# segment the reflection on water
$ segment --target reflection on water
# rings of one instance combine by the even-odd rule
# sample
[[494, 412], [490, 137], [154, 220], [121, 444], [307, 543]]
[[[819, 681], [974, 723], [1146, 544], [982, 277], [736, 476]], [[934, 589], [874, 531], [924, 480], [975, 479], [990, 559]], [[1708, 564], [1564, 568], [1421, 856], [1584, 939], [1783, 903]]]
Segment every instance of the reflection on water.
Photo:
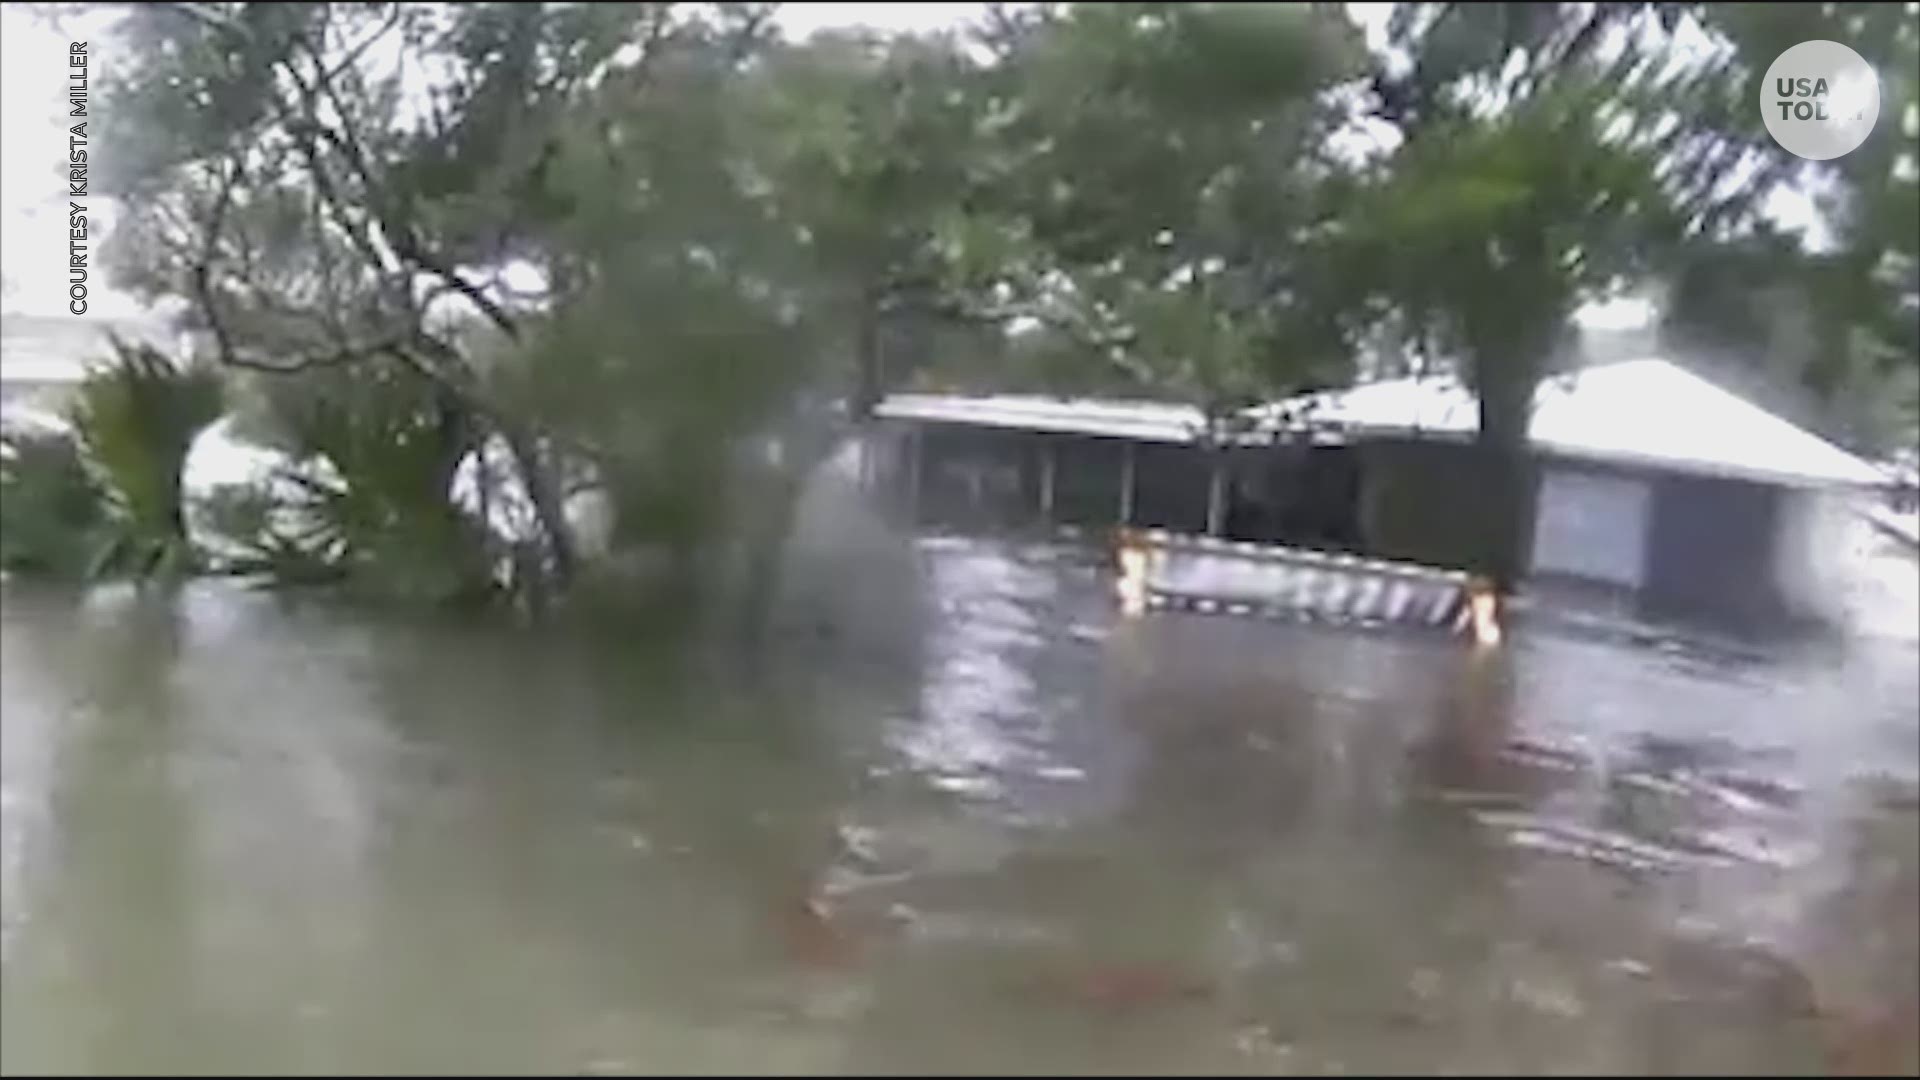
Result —
[[875, 657], [852, 635], [757, 667], [481, 628], [376, 620], [200, 583], [175, 600], [108, 590], [83, 601], [9, 587], [2, 610], [4, 1070], [961, 1071], [1637, 1071], [1913, 1067], [1918, 865], [1915, 645], [1869, 640], [1815, 656], [1734, 657], [1523, 631], [1496, 657], [1473, 657], [1449, 639], [1171, 615], [1118, 623], [1097, 563], [1064, 549], [926, 538], [918, 543], [919, 647]]

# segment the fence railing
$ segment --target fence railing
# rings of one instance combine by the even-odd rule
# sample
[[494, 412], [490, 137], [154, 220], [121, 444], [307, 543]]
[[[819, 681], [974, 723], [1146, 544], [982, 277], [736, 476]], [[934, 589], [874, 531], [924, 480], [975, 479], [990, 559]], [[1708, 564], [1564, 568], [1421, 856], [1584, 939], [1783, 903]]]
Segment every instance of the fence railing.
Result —
[[1472, 578], [1467, 573], [1398, 562], [1285, 547], [1146, 530], [1128, 534], [1122, 541], [1122, 602], [1141, 609], [1176, 609], [1257, 617], [1341, 622], [1365, 625], [1407, 625], [1459, 630], [1467, 627]]

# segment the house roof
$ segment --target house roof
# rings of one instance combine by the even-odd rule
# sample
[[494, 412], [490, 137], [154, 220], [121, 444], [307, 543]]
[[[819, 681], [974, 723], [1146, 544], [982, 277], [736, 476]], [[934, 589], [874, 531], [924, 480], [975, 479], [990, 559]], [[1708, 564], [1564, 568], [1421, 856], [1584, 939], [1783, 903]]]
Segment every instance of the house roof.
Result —
[[[1666, 360], [1650, 358], [1598, 365], [1546, 380], [1538, 390], [1529, 435], [1536, 448], [1565, 457], [1802, 486], [1885, 484], [1888, 477], [1868, 462]], [[967, 396], [906, 394], [889, 396], [875, 411], [882, 418], [1179, 443], [1191, 442], [1205, 425], [1196, 407], [1161, 402], [1066, 399], [1019, 395]], [[1346, 390], [1301, 396], [1248, 410], [1253, 429], [1246, 441], [1263, 441], [1280, 432], [1308, 429], [1354, 436], [1411, 435], [1466, 438], [1478, 429], [1475, 397], [1454, 378], [1380, 380]]]
[[1097, 435], [1153, 442], [1187, 443], [1204, 427], [1203, 413], [1193, 406], [1158, 402], [1054, 398], [1026, 395], [959, 396], [950, 395], [898, 394], [887, 397], [875, 410], [880, 418], [994, 427], [1067, 434]]
[[[1887, 476], [1868, 462], [1664, 359], [1648, 358], [1594, 366], [1544, 381], [1537, 392], [1528, 435], [1536, 448], [1568, 457], [1794, 485], [1872, 485], [1886, 483]], [[1476, 399], [1455, 378], [1407, 379], [1373, 383], [1316, 397], [1313, 419], [1355, 434], [1418, 434], [1465, 436], [1478, 430]]]

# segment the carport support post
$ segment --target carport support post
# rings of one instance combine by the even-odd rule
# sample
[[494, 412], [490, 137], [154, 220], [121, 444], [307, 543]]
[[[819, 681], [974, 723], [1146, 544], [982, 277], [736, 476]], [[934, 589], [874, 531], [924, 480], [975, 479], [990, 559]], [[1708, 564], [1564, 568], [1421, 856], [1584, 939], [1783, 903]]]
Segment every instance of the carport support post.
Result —
[[1135, 444], [1131, 441], [1126, 441], [1123, 445], [1123, 456], [1120, 491], [1119, 516], [1119, 524], [1123, 526], [1131, 525], [1133, 517], [1135, 480]]
[[1210, 456], [1206, 531], [1208, 536], [1219, 536], [1222, 532], [1225, 507], [1224, 472], [1222, 468], [1222, 456], [1218, 451]]
[[1044, 521], [1051, 524], [1054, 514], [1056, 467], [1056, 449], [1053, 440], [1043, 436], [1041, 440], [1041, 449], [1042, 455], [1039, 496], [1041, 513]]
[[910, 523], [918, 525], [921, 478], [922, 438], [922, 424], [913, 423], [908, 426], [907, 437], [907, 507]]

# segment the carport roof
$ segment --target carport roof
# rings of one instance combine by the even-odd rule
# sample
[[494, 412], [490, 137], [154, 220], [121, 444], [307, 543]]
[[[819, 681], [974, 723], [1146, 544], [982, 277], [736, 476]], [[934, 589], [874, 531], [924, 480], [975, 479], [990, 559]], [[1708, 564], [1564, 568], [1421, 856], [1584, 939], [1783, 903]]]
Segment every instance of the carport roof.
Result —
[[[1529, 434], [1534, 447], [1554, 455], [1600, 462], [1802, 486], [1885, 484], [1890, 479], [1872, 464], [1666, 360], [1647, 358], [1594, 366], [1545, 380], [1537, 392]], [[882, 418], [1173, 443], [1190, 443], [1203, 428], [1203, 415], [1193, 406], [1161, 402], [1055, 398], [1021, 395], [974, 396], [904, 394], [889, 396], [875, 411]], [[1469, 438], [1478, 429], [1475, 397], [1452, 377], [1394, 379], [1294, 398], [1248, 410], [1254, 441], [1303, 428], [1355, 438], [1394, 436]]]
[[[1537, 391], [1528, 435], [1535, 448], [1564, 457], [1802, 486], [1883, 484], [1889, 479], [1872, 464], [1665, 359], [1647, 358], [1594, 366], [1545, 380]], [[1314, 423], [1329, 425], [1353, 435], [1427, 435], [1470, 437], [1478, 428], [1476, 399], [1454, 378], [1385, 380], [1312, 397]], [[1265, 427], [1275, 429], [1280, 410], [1270, 405], [1260, 410]]]

